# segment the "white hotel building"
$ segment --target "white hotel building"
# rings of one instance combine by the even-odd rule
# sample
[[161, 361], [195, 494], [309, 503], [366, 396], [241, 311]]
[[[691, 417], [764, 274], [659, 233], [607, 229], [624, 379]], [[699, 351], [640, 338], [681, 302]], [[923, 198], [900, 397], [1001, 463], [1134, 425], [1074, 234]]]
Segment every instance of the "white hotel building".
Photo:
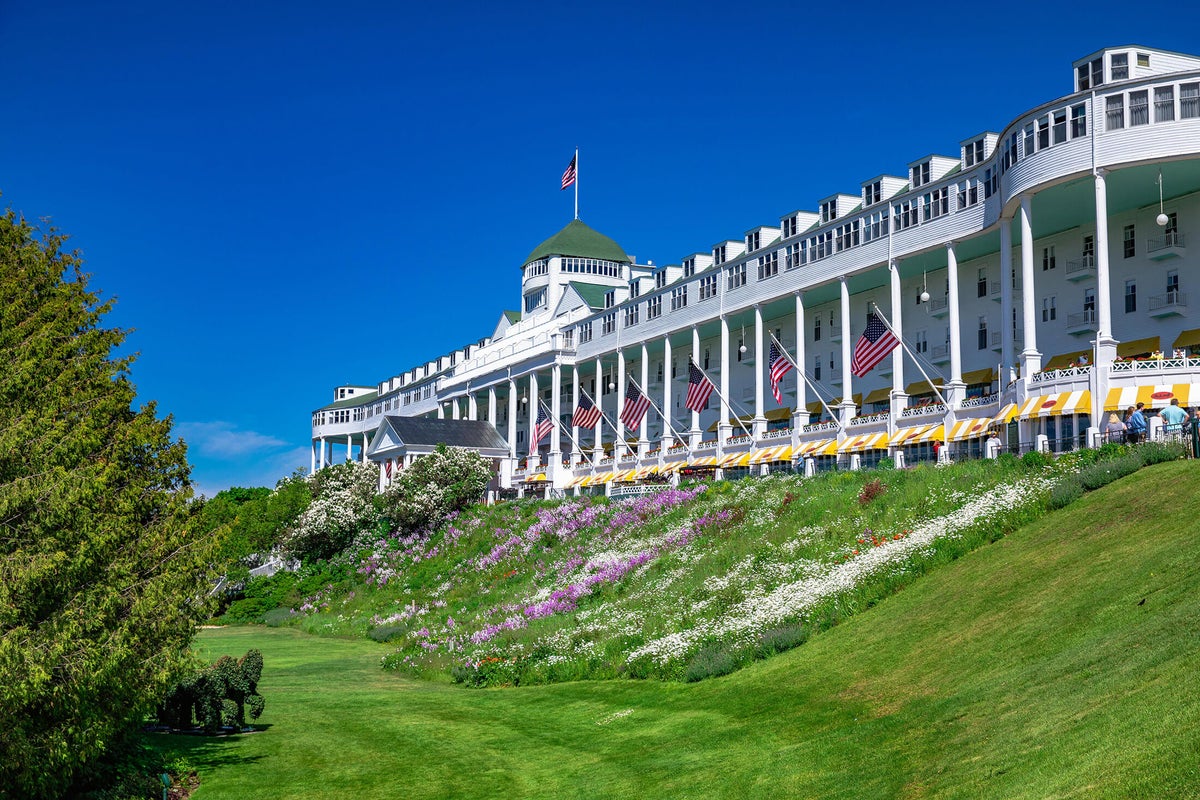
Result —
[[[885, 459], [924, 460], [940, 440], [950, 456], [979, 453], [981, 436], [996, 428], [1008, 449], [1063, 449], [1093, 443], [1109, 411], [1142, 400], [1150, 408], [1200, 404], [1200, 323], [1189, 320], [1188, 301], [1200, 279], [1200, 57], [1135, 46], [1106, 48], [1073, 64], [1073, 92], [1020, 113], [996, 132], [982, 131], [962, 140], [957, 154], [917, 157], [901, 174], [870, 177], [851, 191], [817, 199], [814, 210], [796, 211], [665, 266], [635, 263], [616, 242], [576, 220], [534, 249], [522, 266], [520, 312], [504, 312], [491, 336], [369, 386], [342, 386], [312, 417], [313, 467], [325, 465], [340, 449], [397, 469], [413, 456], [394, 444], [376, 447], [388, 416], [487, 420], [508, 444], [508, 457], [497, 459], [500, 486], [565, 488], [639, 479], [686, 469], [851, 468]], [[871, 304], [877, 305], [907, 343], [860, 379], [847, 368]], [[782, 405], [771, 395], [766, 362], [772, 333], [804, 369], [786, 375]], [[705, 369], [718, 389], [700, 414], [685, 409], [689, 358]], [[618, 423], [629, 377], [645, 390], [656, 404], [634, 431]], [[606, 417], [593, 431], [569, 426], [582, 390], [602, 404]], [[539, 404], [540, 399], [561, 423], [530, 455], [529, 438]], [[917, 368], [918, 362], [939, 388], [943, 404]]]

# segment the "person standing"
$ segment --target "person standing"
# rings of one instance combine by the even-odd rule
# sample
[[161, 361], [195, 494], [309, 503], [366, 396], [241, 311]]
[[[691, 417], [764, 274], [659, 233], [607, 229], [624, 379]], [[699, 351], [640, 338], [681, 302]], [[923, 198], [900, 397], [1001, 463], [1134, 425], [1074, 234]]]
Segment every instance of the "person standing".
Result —
[[1144, 403], [1138, 402], [1133, 412], [1130, 416], [1126, 428], [1126, 438], [1129, 443], [1134, 444], [1144, 440], [1147, 428], [1147, 424], [1143, 412]]
[[1121, 420], [1115, 412], [1110, 414], [1109, 421], [1105, 429], [1106, 441], [1111, 442], [1122, 443], [1125, 441], [1126, 425]]
[[1185, 434], [1189, 436], [1191, 445], [1190, 452], [1192, 458], [1200, 458], [1200, 405], [1193, 408], [1192, 415], [1185, 424]]
[[1162, 410], [1159, 415], [1163, 421], [1164, 427], [1164, 434], [1170, 436], [1176, 436], [1182, 433], [1183, 428], [1183, 424], [1188, 418], [1188, 414], [1182, 409], [1179, 406], [1178, 398], [1172, 398], [1170, 405]]

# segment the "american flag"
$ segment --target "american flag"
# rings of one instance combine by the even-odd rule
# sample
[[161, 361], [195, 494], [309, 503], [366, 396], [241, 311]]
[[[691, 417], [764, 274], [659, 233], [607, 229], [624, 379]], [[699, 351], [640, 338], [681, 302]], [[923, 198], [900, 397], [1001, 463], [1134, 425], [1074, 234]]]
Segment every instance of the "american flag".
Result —
[[866, 329], [855, 345], [851, 368], [852, 376], [863, 377], [877, 364], [899, 345], [899, 340], [874, 312], [868, 314]]
[[564, 172], [562, 176], [562, 182], [561, 189], [564, 190], [576, 182], [577, 173], [576, 170], [577, 154], [572, 159], [569, 165]]
[[685, 407], [695, 412], [700, 412], [706, 408], [708, 400], [714, 389], [714, 385], [698, 367], [693, 360], [689, 359], [689, 376], [687, 396], [685, 403]]
[[385, 473], [386, 479], [390, 481], [392, 474], [392, 460], [388, 459], [385, 463]]
[[590, 398], [585, 395], [579, 398], [580, 400], [573, 414], [571, 424], [574, 426], [585, 428], [594, 428], [598, 423], [602, 415], [601, 410], [592, 402]]
[[650, 399], [642, 393], [631, 379], [627, 387], [625, 403], [619, 419], [628, 428], [634, 428], [638, 426], [650, 406]]
[[535, 450], [543, 437], [553, 429], [553, 422], [545, 407], [540, 405], [539, 412], [533, 432], [531, 443], [531, 453]]
[[779, 348], [775, 341], [772, 341], [769, 352], [769, 374], [772, 392], [776, 402], [782, 404], [782, 395], [780, 389], [780, 382], [783, 377], [794, 368], [794, 364], [780, 352]]

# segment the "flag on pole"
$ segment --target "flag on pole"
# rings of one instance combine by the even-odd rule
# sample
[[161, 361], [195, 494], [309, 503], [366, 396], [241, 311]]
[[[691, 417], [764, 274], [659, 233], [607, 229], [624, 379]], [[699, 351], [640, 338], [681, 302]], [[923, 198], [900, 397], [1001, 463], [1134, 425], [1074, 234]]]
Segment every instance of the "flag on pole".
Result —
[[562, 178], [561, 189], [564, 190], [575, 183], [577, 175], [576, 169], [577, 163], [577, 155], [572, 158], [569, 165], [563, 173]]
[[650, 405], [650, 399], [643, 394], [631, 379], [627, 386], [625, 403], [619, 419], [628, 428], [634, 428], [639, 425]]
[[855, 345], [851, 368], [852, 375], [856, 377], [864, 377], [870, 370], [899, 345], [899, 340], [874, 312], [869, 312], [864, 332]]
[[590, 398], [585, 395], [580, 397], [579, 402], [573, 414], [571, 424], [574, 426], [584, 428], [594, 428], [599, 421], [602, 415], [601, 410], [592, 402]]
[[769, 351], [769, 374], [772, 392], [777, 403], [782, 404], [782, 396], [779, 384], [783, 377], [795, 367], [791, 360], [782, 354], [773, 339]]
[[714, 389], [714, 385], [698, 367], [693, 360], [689, 358], [689, 377], [687, 395], [685, 403], [685, 407], [694, 412], [700, 412], [706, 408], [708, 400]]
[[539, 405], [539, 413], [535, 425], [531, 441], [531, 453], [535, 450], [543, 437], [553, 429], [553, 422], [544, 405]]

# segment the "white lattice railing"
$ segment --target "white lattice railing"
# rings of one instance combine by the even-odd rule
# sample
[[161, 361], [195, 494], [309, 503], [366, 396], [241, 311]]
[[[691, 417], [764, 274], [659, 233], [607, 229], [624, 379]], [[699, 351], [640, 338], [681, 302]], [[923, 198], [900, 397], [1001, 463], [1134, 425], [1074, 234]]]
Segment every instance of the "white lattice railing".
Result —
[[638, 485], [615, 487], [610, 490], [609, 498], [617, 498], [639, 496], [658, 493], [670, 488], [669, 484], [645, 484]]
[[1092, 367], [1090, 366], [1079, 366], [1045, 371], [1034, 374], [1031, 378], [1031, 384], [1054, 382], [1069, 378], [1073, 378], [1077, 377], [1086, 378], [1090, 375]]
[[760, 440], [768, 440], [790, 438], [792, 431], [791, 427], [766, 431], [760, 438]]
[[911, 407], [902, 410], [901, 415], [901, 419], [907, 419], [935, 414], [942, 415], [946, 414], [946, 408], [944, 404], [938, 403], [934, 403], [928, 405]]
[[1148, 359], [1133, 361], [1117, 361], [1112, 364], [1110, 372], [1115, 373], [1143, 371], [1155, 371], [1171, 369], [1200, 369], [1200, 358], [1163, 358], [1161, 359]]
[[671, 446], [667, 450], [667, 455], [675, 454], [681, 452], [687, 451], [690, 447], [686, 444], [679, 444]]
[[890, 417], [890, 412], [885, 411], [863, 416], [856, 417], [850, 421], [850, 426], [854, 427], [868, 425], [879, 422], [886, 422]]
[[613, 457], [609, 456], [601, 459], [598, 462], [598, 466], [608, 466], [612, 465], [614, 460]]
[[726, 439], [726, 445], [731, 446], [735, 446], [752, 442], [752, 436], [745, 434], [741, 434], [743, 435], [731, 436]]
[[717, 440], [707, 440], [699, 443], [694, 449], [697, 451], [715, 449], [717, 445]]
[[819, 432], [832, 430], [835, 431], [839, 428], [839, 424], [833, 421], [818, 423], [806, 425], [801, 428], [803, 433]]
[[998, 393], [989, 395], [965, 399], [960, 405], [961, 408], [973, 408], [990, 405], [998, 404], [999, 398]]

